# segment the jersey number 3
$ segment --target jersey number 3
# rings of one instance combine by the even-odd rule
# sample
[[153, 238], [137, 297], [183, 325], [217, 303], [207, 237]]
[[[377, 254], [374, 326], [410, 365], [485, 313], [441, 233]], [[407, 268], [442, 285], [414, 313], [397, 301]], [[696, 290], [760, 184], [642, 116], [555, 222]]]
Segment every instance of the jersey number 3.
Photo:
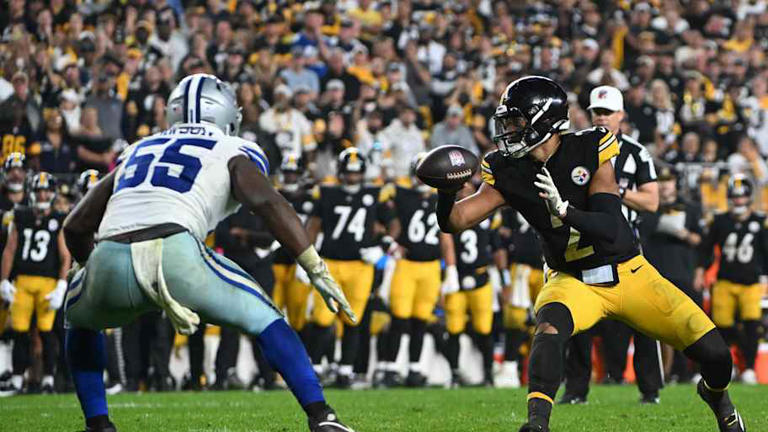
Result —
[[150, 182], [154, 186], [167, 188], [183, 194], [189, 191], [201, 169], [202, 165], [199, 158], [191, 155], [181, 153], [181, 149], [185, 146], [190, 146], [204, 148], [210, 150], [215, 146], [216, 141], [196, 138], [182, 138], [178, 139], [166, 138], [157, 138], [145, 141], [139, 144], [125, 163], [123, 173], [117, 182], [116, 193], [124, 188], [136, 187], [144, 182], [149, 174], [149, 170], [158, 155], [151, 153], [140, 154], [142, 149], [153, 146], [163, 145], [171, 141], [154, 166]]

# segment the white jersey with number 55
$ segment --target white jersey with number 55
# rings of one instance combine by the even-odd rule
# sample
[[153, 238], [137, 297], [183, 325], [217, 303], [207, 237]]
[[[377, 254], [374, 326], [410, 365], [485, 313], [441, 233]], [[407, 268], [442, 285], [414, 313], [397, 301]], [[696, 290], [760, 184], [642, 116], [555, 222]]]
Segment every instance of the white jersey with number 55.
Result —
[[268, 162], [264, 153], [257, 144], [239, 138], [225, 135], [218, 127], [201, 124], [178, 124], [165, 131], [146, 138], [128, 147], [121, 156], [114, 183], [114, 189], [98, 231], [97, 239], [101, 239], [166, 223], [174, 223], [185, 227], [196, 237], [201, 240], [223, 219], [237, 210], [240, 204], [232, 197], [228, 161], [237, 155], [244, 155], [254, 162], [264, 174], [268, 174]]

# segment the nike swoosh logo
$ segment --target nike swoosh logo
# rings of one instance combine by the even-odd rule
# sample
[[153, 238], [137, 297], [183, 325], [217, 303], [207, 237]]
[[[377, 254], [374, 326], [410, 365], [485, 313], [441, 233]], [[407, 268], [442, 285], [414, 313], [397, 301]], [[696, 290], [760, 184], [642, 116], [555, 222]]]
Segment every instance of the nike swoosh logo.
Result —
[[636, 273], [639, 269], [643, 267], [643, 265], [641, 265], [634, 269], [631, 269], [631, 273]]

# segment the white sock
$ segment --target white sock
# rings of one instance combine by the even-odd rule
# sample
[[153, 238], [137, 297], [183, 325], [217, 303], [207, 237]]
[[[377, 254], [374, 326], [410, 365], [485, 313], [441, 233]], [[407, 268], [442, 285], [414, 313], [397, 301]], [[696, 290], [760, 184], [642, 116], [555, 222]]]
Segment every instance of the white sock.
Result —
[[397, 372], [398, 370], [397, 364], [395, 362], [391, 362], [387, 364], [387, 366], [386, 371], [391, 372]]
[[351, 365], [347, 365], [343, 364], [339, 367], [338, 371], [340, 375], [349, 376], [353, 375], [353, 366]]
[[420, 373], [420, 362], [411, 362], [409, 366], [409, 371], [412, 372], [416, 373]]
[[315, 373], [319, 375], [323, 373], [323, 368], [322, 364], [318, 365], [314, 365], [312, 366]]
[[17, 389], [21, 389], [23, 385], [23, 375], [13, 375], [11, 379], [11, 382], [13, 386]]

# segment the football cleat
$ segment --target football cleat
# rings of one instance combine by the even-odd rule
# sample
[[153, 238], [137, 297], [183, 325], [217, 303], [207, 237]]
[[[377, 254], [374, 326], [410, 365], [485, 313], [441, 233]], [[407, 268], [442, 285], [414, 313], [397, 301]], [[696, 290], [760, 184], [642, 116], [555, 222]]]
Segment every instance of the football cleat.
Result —
[[731, 402], [726, 390], [719, 398], [714, 397], [716, 393], [708, 389], [705, 384], [704, 379], [698, 381], [697, 392], [703, 401], [707, 403], [715, 415], [717, 420], [720, 432], [746, 432], [746, 428], [744, 424], [743, 420]]
[[588, 404], [586, 396], [580, 396], [566, 393], [562, 396], [560, 400], [558, 400], [557, 404], [566, 405], [579, 405]]
[[329, 408], [320, 418], [314, 419], [310, 418], [308, 421], [310, 432], [354, 432], [354, 430], [341, 422], [334, 411]]
[[16, 395], [22, 392], [23, 381], [18, 379], [20, 376], [16, 375], [2, 385], [0, 385], [0, 397], [8, 397]]
[[82, 432], [117, 432], [115, 425], [110, 423], [108, 426], [95, 428], [86, 427], [84, 431]]
[[536, 424], [526, 423], [519, 429], [519, 432], [549, 432], [549, 428], [548, 427]]
[[641, 396], [640, 403], [645, 405], [646, 404], [653, 405], [660, 404], [660, 399], [658, 395], [650, 394], [645, 394]]
[[742, 383], [749, 385], [757, 385], [758, 383], [757, 377], [755, 371], [752, 369], [745, 369], [741, 374], [740, 378]]
[[406, 387], [412, 387], [414, 388], [419, 387], [425, 387], [427, 382], [427, 377], [421, 373], [416, 371], [410, 371], [405, 381]]
[[452, 376], [450, 384], [450, 388], [455, 389], [468, 386], [464, 378], [459, 372], [455, 371], [452, 374]]
[[352, 379], [353, 378], [348, 375], [342, 374], [338, 374], [335, 381], [333, 385], [334, 388], [341, 389], [350, 389], [352, 385]]

